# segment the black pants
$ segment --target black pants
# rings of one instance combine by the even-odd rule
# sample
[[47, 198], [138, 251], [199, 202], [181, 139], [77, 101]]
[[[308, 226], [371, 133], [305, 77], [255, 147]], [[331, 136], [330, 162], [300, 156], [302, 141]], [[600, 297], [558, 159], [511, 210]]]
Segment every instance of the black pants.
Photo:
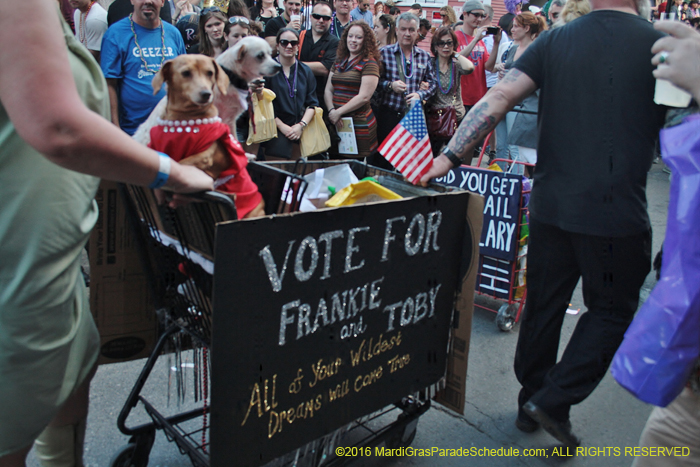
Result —
[[[379, 146], [399, 123], [405, 114], [405, 113], [379, 107], [376, 112], [377, 128], [377, 135]], [[396, 169], [377, 152], [374, 152], [367, 160], [369, 164], [378, 167], [393, 171]]]
[[[651, 253], [651, 232], [625, 237], [598, 237], [567, 232], [551, 225], [538, 222], [531, 217], [527, 264], [527, 300], [520, 328], [514, 367], [516, 376], [522, 387], [519, 397], [519, 406], [530, 400], [560, 422], [568, 419], [571, 405], [580, 403], [595, 389], [604, 376], [638, 307], [639, 291], [650, 269]], [[570, 299], [580, 277], [582, 278], [584, 303], [588, 310], [580, 318], [560, 361], [556, 362], [562, 325]]]

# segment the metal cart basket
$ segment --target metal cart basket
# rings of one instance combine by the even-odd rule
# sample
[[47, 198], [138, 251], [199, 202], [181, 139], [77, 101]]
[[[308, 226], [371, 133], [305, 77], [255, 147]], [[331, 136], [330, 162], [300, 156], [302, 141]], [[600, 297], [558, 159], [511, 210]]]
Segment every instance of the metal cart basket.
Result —
[[[174, 210], [159, 204], [151, 190], [130, 186], [122, 186], [128, 214], [133, 225], [138, 248], [153, 291], [155, 306], [163, 331], [118, 417], [119, 430], [130, 437], [128, 444], [116, 453], [110, 465], [114, 467], [146, 466], [157, 430], [161, 430], [196, 467], [210, 465], [212, 424], [211, 420], [210, 393], [212, 381], [212, 357], [216, 358], [220, 350], [212, 351], [212, 334], [214, 271], [216, 243], [216, 225], [236, 220], [235, 208], [231, 199], [223, 194], [211, 192], [197, 196], [198, 201]], [[342, 429], [304, 445], [272, 461], [276, 465], [332, 465], [344, 463], [345, 459], [335, 455], [333, 447], [343, 444], [351, 446], [376, 446], [384, 442], [390, 448], [409, 446], [415, 436], [418, 418], [427, 410], [438, 386], [433, 385], [423, 390], [413, 391], [393, 404], [356, 419]], [[142, 393], [156, 362], [175, 340], [179, 351], [192, 349], [195, 369], [194, 396], [197, 407], [169, 417]], [[249, 164], [249, 172], [263, 193], [268, 214], [295, 212], [306, 186], [305, 180], [272, 164]], [[127, 417], [139, 405], [146, 411], [152, 422], [134, 426], [127, 426]], [[377, 175], [382, 172], [358, 163], [351, 164], [360, 176]], [[179, 362], [180, 352], [174, 357]]]

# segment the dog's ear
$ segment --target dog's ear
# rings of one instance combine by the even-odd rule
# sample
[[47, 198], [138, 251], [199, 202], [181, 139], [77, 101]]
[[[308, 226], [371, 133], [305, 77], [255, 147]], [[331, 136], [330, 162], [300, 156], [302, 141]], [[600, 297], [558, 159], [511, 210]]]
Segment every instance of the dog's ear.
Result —
[[168, 60], [162, 65], [161, 69], [157, 72], [152, 81], [152, 86], [154, 90], [154, 95], [159, 92], [164, 82], [168, 82], [172, 77], [172, 60]]
[[227, 75], [223, 70], [219, 64], [212, 58], [212, 61], [215, 67], [215, 75], [216, 85], [221, 93], [221, 94], [226, 95], [230, 81]]
[[247, 52], [245, 44], [241, 44], [238, 50], [236, 58], [235, 56], [236, 61], [240, 62], [244, 59]]

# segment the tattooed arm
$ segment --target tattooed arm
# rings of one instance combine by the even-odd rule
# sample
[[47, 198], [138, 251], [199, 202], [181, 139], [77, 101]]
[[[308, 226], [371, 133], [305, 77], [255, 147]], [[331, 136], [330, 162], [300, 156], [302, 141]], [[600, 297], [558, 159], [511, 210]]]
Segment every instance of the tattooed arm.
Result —
[[[511, 69], [504, 79], [491, 89], [466, 115], [447, 146], [460, 159], [472, 152], [474, 146], [486, 136], [506, 114], [510, 110], [518, 103], [537, 89], [535, 82], [526, 74], [517, 69]], [[424, 187], [433, 178], [440, 177], [446, 174], [454, 166], [445, 154], [441, 154], [433, 160], [432, 167], [427, 174], [422, 177], [420, 182]]]

